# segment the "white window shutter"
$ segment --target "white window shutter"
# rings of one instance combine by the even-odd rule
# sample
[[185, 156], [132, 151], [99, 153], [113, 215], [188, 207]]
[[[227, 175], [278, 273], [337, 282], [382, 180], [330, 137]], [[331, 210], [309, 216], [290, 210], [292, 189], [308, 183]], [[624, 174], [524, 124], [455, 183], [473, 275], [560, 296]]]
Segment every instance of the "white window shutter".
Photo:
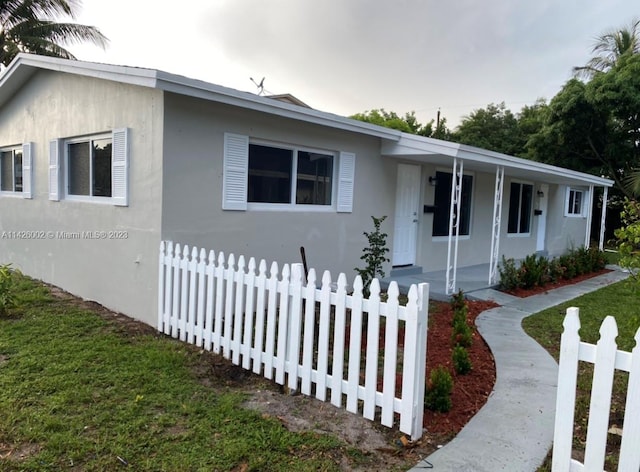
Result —
[[225, 210], [247, 210], [247, 198], [249, 147], [249, 139], [247, 136], [225, 133], [224, 138], [223, 190], [222, 207]]
[[49, 142], [49, 200], [54, 201], [60, 201], [60, 140], [54, 139]]
[[353, 206], [354, 190], [355, 168], [355, 154], [348, 152], [341, 152], [339, 158], [338, 196], [337, 201], [337, 212], [351, 213]]
[[120, 129], [116, 129], [112, 131], [112, 201], [115, 206], [128, 206], [128, 181], [129, 159], [129, 131], [127, 127]]
[[24, 143], [22, 147], [22, 172], [23, 182], [22, 192], [23, 198], [28, 199], [32, 199], [32, 178], [33, 174], [32, 169], [33, 165], [32, 160], [32, 151], [33, 147], [32, 143]]

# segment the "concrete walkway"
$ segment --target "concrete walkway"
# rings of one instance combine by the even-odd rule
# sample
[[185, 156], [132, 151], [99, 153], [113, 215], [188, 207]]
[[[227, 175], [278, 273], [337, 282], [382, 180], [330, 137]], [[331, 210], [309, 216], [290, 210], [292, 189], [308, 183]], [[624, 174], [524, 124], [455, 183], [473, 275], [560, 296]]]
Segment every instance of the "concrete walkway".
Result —
[[554, 423], [557, 377], [557, 364], [548, 353], [522, 330], [521, 323], [525, 317], [624, 279], [629, 275], [618, 270], [582, 282], [523, 299], [515, 297], [490, 289], [477, 291], [472, 294], [475, 299], [494, 300], [503, 306], [483, 312], [476, 321], [480, 333], [489, 345], [495, 359], [497, 376], [494, 389], [485, 405], [452, 441], [416, 465], [410, 472], [426, 470], [460, 472], [493, 472], [503, 470], [519, 472], [535, 471], [545, 458], [552, 444]]

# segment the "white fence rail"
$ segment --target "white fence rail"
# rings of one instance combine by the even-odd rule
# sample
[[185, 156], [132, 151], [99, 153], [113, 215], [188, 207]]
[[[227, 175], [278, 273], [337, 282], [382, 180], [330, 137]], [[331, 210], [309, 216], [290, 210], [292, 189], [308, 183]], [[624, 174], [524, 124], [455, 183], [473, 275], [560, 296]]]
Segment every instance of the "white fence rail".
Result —
[[379, 412], [381, 424], [391, 427], [399, 415], [399, 430], [418, 440], [422, 433], [427, 336], [428, 284], [412, 285], [406, 306], [399, 305], [397, 283], [391, 282], [386, 302], [381, 300], [379, 281], [373, 280], [368, 298], [363, 297], [363, 285], [359, 275], [354, 281], [352, 294], [347, 294], [347, 279], [343, 273], [338, 277], [336, 290], [332, 291], [331, 275], [325, 270], [320, 287], [316, 286], [316, 272], [311, 268], [305, 282], [302, 264], [283, 265], [281, 273], [274, 262], [268, 274], [264, 259], [257, 264], [252, 257], [247, 265], [244, 256], [236, 257], [176, 244], [161, 242], [159, 260], [158, 330], [181, 340], [221, 354], [235, 364], [302, 393], [327, 402], [327, 390], [332, 404], [373, 420]]
[[[578, 332], [580, 325], [578, 308], [568, 308], [563, 325], [564, 329], [561, 340], [552, 467], [553, 472], [582, 471], [603, 471], [605, 459], [614, 373], [616, 369], [629, 372], [623, 429], [619, 460], [618, 471], [638, 472], [640, 466], [640, 328], [635, 334], [636, 345], [631, 353], [618, 350], [615, 338], [619, 335], [615, 319], [609, 315], [603, 322], [600, 329], [600, 339], [596, 345], [581, 342]], [[572, 450], [578, 366], [579, 360], [594, 364], [589, 416], [584, 459], [584, 464], [572, 458]]]

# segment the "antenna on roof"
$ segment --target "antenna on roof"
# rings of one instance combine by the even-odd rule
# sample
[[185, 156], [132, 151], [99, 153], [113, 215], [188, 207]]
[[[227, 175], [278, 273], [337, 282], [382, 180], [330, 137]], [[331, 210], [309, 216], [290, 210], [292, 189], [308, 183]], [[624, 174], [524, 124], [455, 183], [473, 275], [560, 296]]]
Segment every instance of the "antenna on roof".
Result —
[[258, 95], [262, 95], [264, 92], [264, 82], [265, 78], [264, 76], [258, 84], [251, 76], [250, 79], [254, 84], [255, 84], [258, 89]]

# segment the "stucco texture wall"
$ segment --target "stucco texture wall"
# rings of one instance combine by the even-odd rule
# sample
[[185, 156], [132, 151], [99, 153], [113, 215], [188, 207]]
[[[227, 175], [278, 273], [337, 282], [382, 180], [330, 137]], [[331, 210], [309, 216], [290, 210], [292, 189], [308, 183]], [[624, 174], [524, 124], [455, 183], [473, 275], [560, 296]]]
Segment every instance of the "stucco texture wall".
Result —
[[[395, 164], [380, 157], [380, 143], [377, 139], [214, 103], [207, 103], [167, 93], [165, 104], [166, 115], [165, 126], [162, 238], [180, 243], [276, 262], [280, 264], [300, 262], [299, 246], [305, 246], [309, 266], [321, 272], [329, 269], [335, 281], [339, 272], [346, 272], [350, 283], [355, 275], [354, 268], [363, 266], [359, 258], [366, 243], [363, 232], [372, 230], [371, 216], [389, 215], [382, 229], [389, 234], [389, 249], [393, 244], [393, 219], [396, 171]], [[223, 145], [225, 132], [235, 133], [270, 142], [301, 146], [336, 152], [347, 151], [356, 153], [355, 192], [352, 213], [338, 213], [334, 210], [318, 212], [308, 211], [302, 207], [297, 211], [268, 211], [264, 210], [222, 211]]]
[[[25, 84], [12, 99], [0, 109], [0, 147], [33, 142], [33, 200], [0, 194], [0, 232], [43, 231], [54, 236], [46, 239], [0, 239], [0, 262], [12, 264], [26, 274], [61, 287], [74, 294], [92, 300], [151, 324], [156, 324], [157, 260], [161, 211], [162, 93], [155, 90], [55, 72], [40, 71]], [[110, 131], [123, 126], [130, 129], [129, 207], [117, 207], [110, 204], [66, 200], [63, 192], [60, 202], [50, 201], [48, 195], [48, 144], [51, 139], [75, 137]], [[65, 239], [63, 233], [118, 230], [125, 239]]]
[[[583, 246], [585, 241], [586, 228], [587, 220], [586, 216], [565, 216], [566, 195], [567, 187], [563, 185], [550, 186], [549, 216], [547, 223], [547, 247], [550, 256], [557, 256], [562, 254], [573, 248], [577, 248]], [[584, 205], [589, 205], [588, 194], [588, 187], [573, 187], [585, 191], [585, 200]]]

